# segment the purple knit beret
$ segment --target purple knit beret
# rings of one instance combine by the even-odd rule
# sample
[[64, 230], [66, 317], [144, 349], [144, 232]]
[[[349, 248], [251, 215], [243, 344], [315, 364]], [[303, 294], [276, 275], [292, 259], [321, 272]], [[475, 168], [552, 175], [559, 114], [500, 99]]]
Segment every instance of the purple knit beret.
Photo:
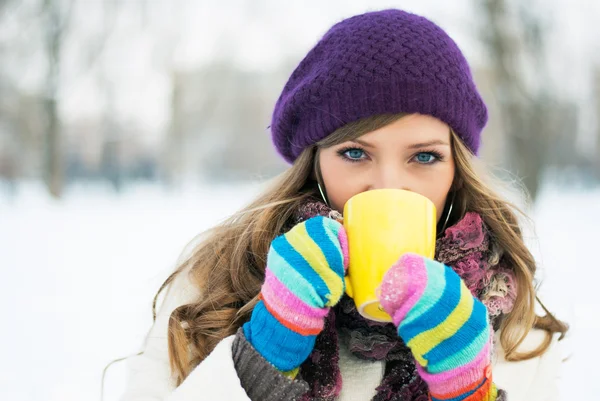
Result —
[[271, 124], [272, 138], [277, 151], [291, 164], [306, 147], [312, 145], [346, 124], [370, 116], [379, 114], [416, 113], [431, 115], [447, 123], [475, 154], [479, 149], [481, 132], [487, 121], [487, 109], [475, 86], [468, 64], [457, 45], [440, 27], [423, 17], [399, 10], [389, 9], [350, 17], [334, 25], [298, 65], [287, 82], [275, 106]]

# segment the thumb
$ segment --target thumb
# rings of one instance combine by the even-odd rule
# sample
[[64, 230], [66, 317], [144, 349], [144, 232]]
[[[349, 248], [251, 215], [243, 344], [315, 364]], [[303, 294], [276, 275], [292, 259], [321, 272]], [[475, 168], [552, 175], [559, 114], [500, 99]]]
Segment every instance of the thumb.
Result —
[[398, 326], [417, 302], [423, 293], [427, 283], [427, 272], [425, 264], [425, 257], [412, 253], [407, 253], [402, 256], [384, 275], [381, 285], [376, 291], [380, 302], [385, 311], [390, 315], [395, 325]]

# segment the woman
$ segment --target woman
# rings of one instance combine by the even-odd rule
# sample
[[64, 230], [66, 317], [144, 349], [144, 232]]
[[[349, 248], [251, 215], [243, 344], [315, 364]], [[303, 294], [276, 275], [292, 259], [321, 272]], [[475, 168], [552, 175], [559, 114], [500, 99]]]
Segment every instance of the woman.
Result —
[[[398, 10], [384, 10], [351, 17], [333, 26], [294, 70], [276, 105], [271, 128], [275, 148], [292, 165], [265, 193], [243, 210], [210, 231], [159, 290], [167, 289], [164, 302], [146, 341], [145, 351], [132, 362], [131, 376], [124, 400], [292, 400], [500, 400], [555, 400], [560, 360], [555, 333], [565, 334], [567, 327], [546, 311], [544, 318], [535, 315], [534, 259], [525, 246], [511, 205], [494, 193], [474, 166], [488, 112], [473, 82], [468, 64], [457, 46], [443, 30], [425, 18]], [[397, 188], [416, 192], [430, 199], [437, 206], [438, 236], [435, 261], [416, 255], [403, 255], [385, 274], [379, 299], [394, 321], [383, 325], [360, 317], [351, 299], [343, 295], [348, 256], [344, 228], [337, 220], [347, 199], [359, 193], [380, 188]]]

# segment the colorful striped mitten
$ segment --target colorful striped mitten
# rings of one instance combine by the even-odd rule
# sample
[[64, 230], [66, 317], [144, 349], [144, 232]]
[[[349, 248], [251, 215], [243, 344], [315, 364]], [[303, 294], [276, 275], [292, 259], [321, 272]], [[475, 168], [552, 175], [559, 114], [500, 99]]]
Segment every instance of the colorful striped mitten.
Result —
[[333, 219], [317, 216], [295, 226], [289, 232], [274, 239], [267, 256], [267, 264], [264, 283], [261, 289], [260, 300], [254, 309], [250, 321], [243, 325], [245, 337], [263, 357], [281, 371], [286, 372], [293, 376], [299, 367], [313, 350], [316, 337], [323, 329], [325, 319], [330, 307], [334, 306], [341, 298], [345, 289], [344, 277], [348, 261], [346, 233], [342, 225]]
[[411, 350], [417, 362], [417, 368], [421, 377], [428, 383], [431, 400], [473, 401], [478, 400], [496, 400], [497, 390], [492, 382], [490, 361], [492, 334], [488, 319], [486, 307], [472, 295], [458, 274], [445, 265], [416, 254], [406, 254], [386, 273], [380, 287], [379, 298], [383, 307], [391, 316], [400, 336]]

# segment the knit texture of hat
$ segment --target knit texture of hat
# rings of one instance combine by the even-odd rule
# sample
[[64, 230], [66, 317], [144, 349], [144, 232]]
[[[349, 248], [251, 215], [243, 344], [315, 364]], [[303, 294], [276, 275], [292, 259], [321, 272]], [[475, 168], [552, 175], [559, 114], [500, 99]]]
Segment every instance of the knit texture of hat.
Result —
[[440, 27], [423, 17], [399, 10], [392, 9], [362, 14], [343, 20], [332, 27], [298, 65], [286, 84], [275, 106], [271, 127], [273, 141], [277, 151], [291, 164], [305, 148], [321, 140], [339, 128], [351, 122], [377, 114], [416, 113], [434, 116], [449, 125], [473, 153], [478, 153], [481, 132], [487, 121], [487, 109], [473, 81], [469, 66], [457, 45]]

